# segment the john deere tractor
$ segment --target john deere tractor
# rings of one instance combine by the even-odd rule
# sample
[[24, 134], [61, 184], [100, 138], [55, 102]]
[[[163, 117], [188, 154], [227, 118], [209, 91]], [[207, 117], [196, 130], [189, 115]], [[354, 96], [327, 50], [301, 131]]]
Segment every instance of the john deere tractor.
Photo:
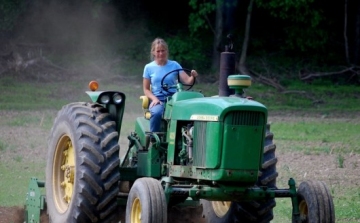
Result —
[[[160, 132], [149, 132], [149, 99], [145, 96], [141, 96], [144, 115], [134, 120], [134, 129], [127, 137], [129, 142], [127, 148], [120, 148], [119, 140], [125, 109], [126, 95], [119, 91], [98, 91], [99, 85], [96, 81], [91, 81], [89, 85], [91, 90], [87, 92], [91, 100], [87, 102], [76, 102], [65, 105], [57, 114], [48, 142], [48, 153], [46, 163], [46, 180], [31, 179], [27, 195], [25, 217], [26, 222], [40, 222], [40, 212], [46, 210], [51, 223], [93, 222], [115, 222], [119, 215], [125, 215], [126, 223], [166, 223], [169, 209], [177, 206], [202, 208], [202, 217], [205, 222], [221, 223], [244, 222], [270, 222], [273, 218], [273, 209], [276, 205], [275, 198], [290, 198], [292, 205], [292, 223], [335, 223], [333, 200], [327, 187], [322, 181], [310, 180], [297, 184], [291, 177], [288, 181], [289, 187], [284, 189], [277, 188], [276, 183], [277, 178], [275, 148], [268, 120], [268, 110], [264, 105], [246, 96], [245, 91], [251, 84], [251, 76], [235, 74], [235, 55], [228, 49], [221, 54], [219, 95], [207, 97], [201, 93], [190, 89], [195, 82], [190, 86], [180, 83], [172, 87], [162, 81], [162, 87], [165, 92], [174, 87], [178, 91], [167, 99]], [[45, 187], [46, 194], [41, 194], [40, 187]], [[118, 213], [122, 210], [127, 213]]]

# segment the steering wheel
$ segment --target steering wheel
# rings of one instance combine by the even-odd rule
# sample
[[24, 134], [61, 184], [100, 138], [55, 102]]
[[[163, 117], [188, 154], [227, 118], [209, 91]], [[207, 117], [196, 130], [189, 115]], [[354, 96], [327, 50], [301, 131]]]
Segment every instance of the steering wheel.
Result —
[[180, 69], [176, 69], [169, 72], [165, 74], [161, 81], [161, 88], [167, 92], [170, 93], [172, 92], [169, 92], [169, 89], [178, 87], [176, 85], [170, 86], [169, 86], [166, 84], [164, 84], [164, 81], [167, 76], [174, 72], [178, 72], [178, 82], [182, 84], [184, 86], [188, 86], [188, 88], [184, 90], [186, 91], [190, 90], [194, 85], [196, 81], [196, 79], [194, 76], [193, 82], [190, 84], [186, 84], [181, 82], [180, 77], [180, 72], [178, 71], [185, 71], [186, 75], [187, 73], [189, 77], [190, 76], [191, 70], [186, 68], [182, 68]]

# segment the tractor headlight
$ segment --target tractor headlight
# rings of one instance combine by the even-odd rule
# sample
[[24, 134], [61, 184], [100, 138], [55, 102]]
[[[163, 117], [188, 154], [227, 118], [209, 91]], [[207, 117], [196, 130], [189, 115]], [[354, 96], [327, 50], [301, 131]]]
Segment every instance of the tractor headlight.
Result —
[[110, 98], [109, 95], [105, 94], [106, 95], [102, 95], [100, 99], [100, 103], [105, 104], [109, 103], [110, 102]]
[[117, 93], [113, 95], [113, 102], [116, 104], [120, 104], [121, 103], [123, 98], [122, 97], [120, 94]]

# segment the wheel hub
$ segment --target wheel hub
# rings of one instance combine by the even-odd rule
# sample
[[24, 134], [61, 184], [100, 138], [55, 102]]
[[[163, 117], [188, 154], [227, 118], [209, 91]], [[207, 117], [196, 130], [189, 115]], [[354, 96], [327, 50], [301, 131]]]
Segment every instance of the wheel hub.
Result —
[[135, 199], [132, 205], [131, 212], [131, 223], [141, 223], [141, 205], [140, 200], [139, 198], [135, 198]]
[[215, 201], [211, 202], [213, 209], [216, 215], [220, 218], [221, 218], [226, 215], [226, 214], [229, 210], [231, 205], [231, 202], [229, 201]]
[[302, 222], [307, 222], [308, 218], [308, 208], [307, 204], [303, 199], [299, 204], [299, 206], [300, 218]]
[[70, 139], [68, 136], [62, 136], [59, 141], [56, 150], [53, 165], [53, 190], [55, 201], [56, 206], [60, 213], [64, 213], [67, 209], [71, 201], [72, 196], [74, 187], [75, 177], [75, 155], [74, 148]]

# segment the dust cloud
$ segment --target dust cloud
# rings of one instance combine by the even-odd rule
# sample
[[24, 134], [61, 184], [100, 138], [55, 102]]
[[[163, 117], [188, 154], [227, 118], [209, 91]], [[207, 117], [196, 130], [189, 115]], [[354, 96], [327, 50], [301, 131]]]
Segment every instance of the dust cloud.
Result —
[[18, 42], [22, 41], [25, 43], [46, 43], [58, 49], [77, 50], [81, 49], [84, 50], [95, 49], [98, 47], [102, 47], [108, 43], [112, 43], [116, 37], [116, 30], [122, 26], [122, 22], [117, 18], [116, 10], [110, 5], [97, 5], [92, 1], [87, 0], [75, 1], [70, 1], [54, 0], [50, 1], [42, 0], [37, 0], [29, 3], [26, 12], [18, 23], [16, 29], [16, 33], [18, 38]]
[[[4, 60], [0, 60], [0, 74], [13, 70], [17, 71], [39, 73], [38, 71], [30, 71], [29, 67], [33, 68], [37, 65], [43, 68], [44, 66], [55, 68], [76, 70], [82, 73], [95, 72], [106, 76], [110, 73], [119, 74], [119, 62], [126, 60], [139, 61], [142, 67], [148, 59], [148, 50], [151, 39], [145, 20], [141, 15], [140, 9], [132, 11], [140, 13], [139, 17], [123, 15], [126, 10], [125, 4], [114, 1], [104, 2], [106, 1], [82, 0], [35, 0], [29, 1], [23, 0], [27, 2], [12, 31], [4, 42], [1, 38], [0, 49], [0, 54], [5, 55]], [[8, 61], [13, 62], [10, 66]]]

